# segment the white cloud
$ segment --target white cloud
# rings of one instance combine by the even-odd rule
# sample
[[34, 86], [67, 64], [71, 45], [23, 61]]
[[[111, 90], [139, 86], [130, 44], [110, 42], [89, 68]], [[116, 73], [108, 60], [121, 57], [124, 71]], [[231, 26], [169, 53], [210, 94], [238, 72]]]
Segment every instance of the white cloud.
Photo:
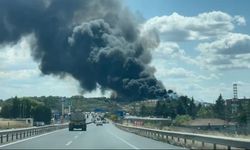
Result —
[[26, 36], [21, 38], [18, 42], [13, 45], [0, 45], [0, 69], [5, 69], [9, 70], [10, 68], [12, 69], [18, 67], [26, 68], [33, 68], [37, 65], [33, 60], [31, 56], [31, 49], [32, 45], [34, 42], [34, 35], [31, 34], [31, 35]]
[[199, 44], [197, 48], [201, 53], [197, 58], [197, 59], [203, 67], [213, 69], [222, 69], [243, 68], [250, 68], [250, 36], [245, 34], [235, 33], [230, 33], [215, 41], [208, 43], [203, 43]]
[[219, 11], [213, 11], [206, 13], [202, 13], [196, 16], [189, 17], [180, 15], [176, 12], [171, 15], [167, 16], [160, 16], [162, 17], [157, 16], [150, 19], [145, 22], [142, 29], [141, 29], [143, 32], [153, 30], [155, 30], [159, 32], [163, 40], [172, 41], [196, 40], [200, 40], [209, 39], [213, 37], [217, 37], [225, 34], [232, 31], [234, 29], [235, 25], [245, 25], [246, 23], [244, 17], [240, 16], [230, 16], [229, 14]]
[[162, 76], [168, 78], [178, 78], [176, 79], [190, 78], [194, 77], [194, 76], [193, 72], [187, 70], [183, 68], [178, 67], [178, 68], [165, 69], [163, 72], [162, 68], [159, 72], [161, 72]]
[[154, 59], [159, 59], [170, 60], [168, 59], [177, 60], [175, 61], [179, 60], [184, 61], [186, 63], [192, 64], [196, 64], [197, 63], [196, 60], [187, 55], [185, 51], [182, 49], [180, 47], [177, 43], [173, 42], [161, 42], [159, 46], [152, 52]]
[[190, 70], [186, 70], [185, 68], [180, 67], [176, 67], [168, 68], [162, 64], [157, 64], [156, 66], [155, 64], [156, 70], [156, 77], [157, 77], [163, 80], [184, 80], [192, 82], [198, 82], [206, 80], [210, 80], [219, 79], [220, 77], [220, 76], [213, 73], [209, 73], [211, 74], [205, 76], [205, 75], [198, 74]]
[[17, 80], [22, 80], [31, 78], [35, 76], [38, 76], [40, 73], [41, 72], [37, 69], [23, 69], [21, 70], [17, 70], [1, 71], [0, 69], [0, 79]]
[[162, 42], [156, 49], [154, 52], [155, 52], [157, 56], [162, 57], [177, 57], [183, 55], [185, 55], [185, 51], [184, 50], [180, 48], [178, 44], [173, 42]]
[[239, 54], [243, 54], [250, 53], [250, 36], [245, 34], [235, 33], [230, 33], [228, 34], [222, 38], [217, 40], [210, 43], [202, 43], [198, 45], [198, 49], [206, 53], [210, 52], [214, 53], [230, 55]]

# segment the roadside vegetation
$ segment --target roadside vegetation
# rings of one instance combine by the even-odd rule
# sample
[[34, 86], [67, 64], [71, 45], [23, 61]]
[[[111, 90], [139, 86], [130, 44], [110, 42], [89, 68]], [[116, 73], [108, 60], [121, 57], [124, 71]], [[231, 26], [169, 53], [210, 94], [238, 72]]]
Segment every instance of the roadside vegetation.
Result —
[[186, 96], [181, 96], [173, 100], [169, 100], [171, 99], [157, 101], [155, 105], [152, 105], [152, 103], [143, 103], [137, 104], [138, 110], [135, 109], [133, 105], [130, 106], [131, 108], [130, 114], [144, 117], [149, 116], [153, 117], [170, 118], [173, 120], [175, 120], [176, 124], [181, 125], [179, 124], [184, 124], [190, 120], [198, 118], [217, 118], [228, 121], [237, 123], [239, 125], [246, 125], [247, 123], [247, 114], [250, 107], [250, 103], [240, 104], [237, 113], [233, 114], [231, 112], [232, 109], [231, 106], [227, 106], [225, 101], [222, 96], [220, 94], [215, 103], [215, 104], [204, 105], [200, 103], [195, 103], [194, 99]]
[[15, 97], [5, 101], [2, 105], [1, 112], [1, 117], [6, 118], [14, 119], [15, 118], [33, 118], [35, 122], [36, 121], [41, 121], [45, 123], [45, 124], [49, 124], [52, 116], [51, 109], [42, 102], [36, 101], [32, 99], [28, 98], [19, 98]]
[[[51, 119], [55, 117], [56, 113], [60, 117], [62, 109], [62, 100], [64, 104], [65, 114], [66, 115], [67, 115], [69, 106], [71, 106], [71, 110], [80, 109], [84, 111], [107, 111], [112, 112], [118, 109], [119, 109], [119, 107], [116, 102], [110, 100], [105, 98], [106, 97], [94, 98], [86, 98], [82, 96], [63, 97], [55, 96], [43, 96], [39, 97], [16, 97], [5, 100], [0, 100], [0, 105], [1, 109], [0, 114], [0, 118], [4, 118], [8, 119], [13, 120], [17, 118], [33, 118], [35, 123], [36, 122], [44, 122], [45, 124], [49, 124], [51, 123]], [[2, 121], [3, 125], [1, 126], [8, 126], [7, 123], [9, 122], [6, 123]], [[10, 125], [14, 125], [13, 121]], [[19, 128], [19, 125], [15, 126]], [[61, 118], [56, 118], [59, 119]]]

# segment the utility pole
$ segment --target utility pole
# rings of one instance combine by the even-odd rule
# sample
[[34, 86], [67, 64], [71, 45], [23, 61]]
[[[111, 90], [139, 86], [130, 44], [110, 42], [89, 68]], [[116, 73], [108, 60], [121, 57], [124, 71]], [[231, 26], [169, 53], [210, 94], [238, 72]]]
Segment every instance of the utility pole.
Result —
[[[249, 135], [250, 133], [250, 110], [248, 109], [247, 108], [247, 131]], [[248, 100], [247, 105], [248, 108], [250, 107], [250, 100]]]
[[63, 123], [64, 119], [64, 104], [65, 100], [62, 96], [61, 103], [62, 101], [62, 110], [61, 123]]
[[71, 112], [71, 108], [72, 102], [73, 101], [69, 100], [69, 107], [68, 105], [69, 110], [68, 111], [70, 115]]

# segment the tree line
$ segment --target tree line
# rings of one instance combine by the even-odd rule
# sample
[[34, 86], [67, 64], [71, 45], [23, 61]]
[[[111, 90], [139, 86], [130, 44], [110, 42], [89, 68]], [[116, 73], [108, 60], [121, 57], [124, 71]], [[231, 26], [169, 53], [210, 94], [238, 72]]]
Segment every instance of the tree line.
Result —
[[238, 109], [237, 113], [233, 114], [232, 115], [231, 109], [232, 111], [232, 106], [226, 105], [226, 103], [221, 94], [220, 94], [216, 101], [215, 100], [215, 104], [203, 105], [200, 103], [195, 103], [193, 98], [190, 98], [186, 96], [181, 96], [174, 100], [158, 100], [155, 106], [148, 106], [144, 104], [143, 103], [140, 107], [139, 114], [141, 116], [153, 116], [166, 118], [169, 117], [173, 119], [174, 119], [178, 116], [182, 116], [183, 115], [191, 117], [192, 119], [199, 118], [217, 118], [229, 121], [239, 122], [237, 123], [242, 124], [246, 124], [247, 122], [247, 116], [248, 110], [250, 107], [250, 103], [246, 105], [239, 103]]
[[167, 117], [174, 118], [178, 115], [188, 115], [192, 117], [193, 118], [195, 118], [197, 114], [197, 111], [200, 109], [201, 105], [198, 105], [198, 106], [194, 103], [194, 99], [192, 97], [191, 99], [186, 96], [181, 96], [177, 99], [175, 100], [158, 100], [155, 107], [150, 106], [150, 108], [143, 104], [140, 108], [140, 115], [143, 116], [153, 116], [167, 118]]
[[2, 105], [1, 113], [1, 117], [6, 118], [33, 118], [35, 122], [36, 121], [42, 121], [46, 124], [49, 124], [51, 120], [52, 114], [51, 109], [42, 102], [36, 101], [32, 99], [26, 98], [19, 98], [15, 97], [5, 101]]

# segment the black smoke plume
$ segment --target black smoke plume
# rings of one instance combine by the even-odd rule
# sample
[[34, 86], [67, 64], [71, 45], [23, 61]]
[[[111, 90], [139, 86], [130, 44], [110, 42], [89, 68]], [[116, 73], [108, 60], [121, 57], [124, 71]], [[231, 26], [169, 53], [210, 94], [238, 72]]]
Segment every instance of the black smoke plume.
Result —
[[[103, 91], [108, 90], [112, 90], [116, 92], [118, 96], [128, 99], [142, 100], [145, 99], [166, 96], [166, 91], [161, 82], [156, 79], [154, 75], [154, 68], [149, 66], [151, 59], [150, 49], [154, 48], [158, 43], [157, 35], [153, 34], [142, 34], [139, 30], [139, 25], [135, 16], [117, 0], [0, 0], [0, 44], [16, 43], [22, 37], [31, 34], [35, 35], [36, 43], [32, 49], [32, 54], [35, 60], [40, 63], [40, 69], [43, 74], [60, 76], [61, 77], [69, 75], [78, 80], [83, 91], [91, 91], [100, 86]], [[153, 42], [148, 38], [154, 38]]]

